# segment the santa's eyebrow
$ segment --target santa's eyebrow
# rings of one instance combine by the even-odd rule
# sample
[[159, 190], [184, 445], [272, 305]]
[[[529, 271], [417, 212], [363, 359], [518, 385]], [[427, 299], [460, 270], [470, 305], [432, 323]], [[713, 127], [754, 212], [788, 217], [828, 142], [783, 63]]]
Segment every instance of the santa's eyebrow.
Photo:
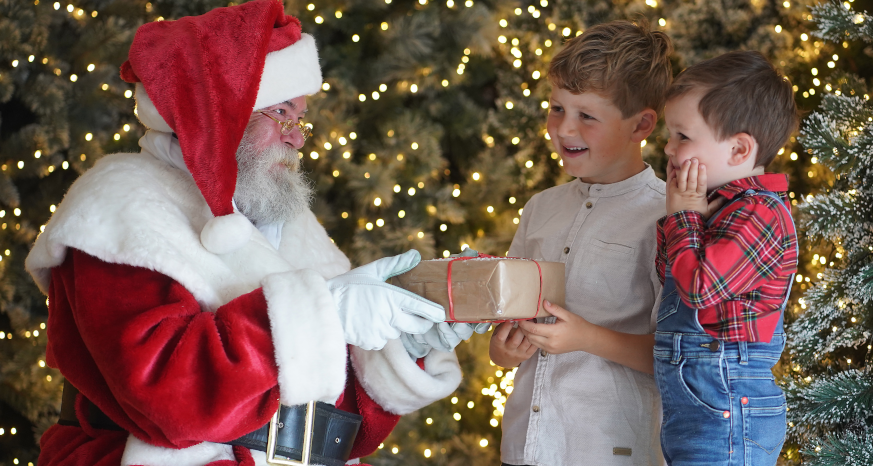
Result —
[[[293, 110], [297, 111], [299, 109], [298, 108], [297, 104], [290, 100], [287, 101], [282, 103], [289, 105], [292, 109]], [[308, 111], [309, 110], [308, 108], [304, 110], [301, 113], [305, 115]]]

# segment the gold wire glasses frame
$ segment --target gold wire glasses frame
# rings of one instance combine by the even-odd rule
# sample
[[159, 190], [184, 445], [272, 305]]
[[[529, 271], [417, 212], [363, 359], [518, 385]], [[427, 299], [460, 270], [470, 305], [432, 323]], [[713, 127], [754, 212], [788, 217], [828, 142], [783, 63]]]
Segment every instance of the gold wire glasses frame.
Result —
[[281, 133], [286, 136], [290, 134], [296, 126], [300, 131], [305, 141], [312, 135], [312, 125], [301, 121], [295, 121], [291, 120], [281, 121], [264, 111], [260, 111], [258, 112], [278, 123], [280, 126]]

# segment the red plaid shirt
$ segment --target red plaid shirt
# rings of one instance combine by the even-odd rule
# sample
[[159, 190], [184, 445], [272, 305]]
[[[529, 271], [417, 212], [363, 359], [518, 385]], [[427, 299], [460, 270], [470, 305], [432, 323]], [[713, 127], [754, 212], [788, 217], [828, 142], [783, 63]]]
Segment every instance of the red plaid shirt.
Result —
[[[741, 198], [719, 212], [708, 228], [700, 212], [682, 211], [661, 218], [658, 222], [658, 254], [656, 258], [657, 273], [663, 284], [667, 264], [669, 265], [681, 298], [688, 305], [698, 309], [698, 320], [707, 333], [722, 341], [770, 342], [780, 315], [780, 309], [797, 268], [796, 233], [788, 214], [772, 197], [758, 195]], [[787, 208], [790, 204], [785, 196], [788, 186], [787, 176], [782, 174], [767, 174], [734, 181], [712, 192], [709, 199], [721, 196], [729, 201], [749, 189], [772, 191], [780, 195]]]

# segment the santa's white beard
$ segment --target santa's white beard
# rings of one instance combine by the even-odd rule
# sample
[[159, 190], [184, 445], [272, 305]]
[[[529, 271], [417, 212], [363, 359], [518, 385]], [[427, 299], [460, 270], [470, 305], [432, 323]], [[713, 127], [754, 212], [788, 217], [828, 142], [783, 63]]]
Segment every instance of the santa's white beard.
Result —
[[256, 225], [262, 225], [294, 219], [297, 215], [310, 207], [313, 191], [310, 180], [300, 170], [299, 156], [297, 150], [277, 144], [264, 149], [257, 149], [255, 142], [257, 136], [247, 131], [237, 151], [238, 175], [234, 198], [238, 210]]

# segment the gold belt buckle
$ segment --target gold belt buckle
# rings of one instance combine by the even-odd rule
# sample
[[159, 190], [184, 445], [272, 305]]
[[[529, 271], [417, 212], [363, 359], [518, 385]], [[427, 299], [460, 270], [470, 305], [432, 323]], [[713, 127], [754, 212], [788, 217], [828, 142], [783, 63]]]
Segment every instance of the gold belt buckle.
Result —
[[280, 459], [276, 457], [276, 449], [278, 433], [278, 426], [279, 412], [281, 409], [281, 404], [271, 419], [269, 424], [266, 457], [266, 462], [270, 465], [309, 466], [310, 462], [315, 413], [316, 400], [307, 402], [304, 434], [301, 461], [286, 459]]

